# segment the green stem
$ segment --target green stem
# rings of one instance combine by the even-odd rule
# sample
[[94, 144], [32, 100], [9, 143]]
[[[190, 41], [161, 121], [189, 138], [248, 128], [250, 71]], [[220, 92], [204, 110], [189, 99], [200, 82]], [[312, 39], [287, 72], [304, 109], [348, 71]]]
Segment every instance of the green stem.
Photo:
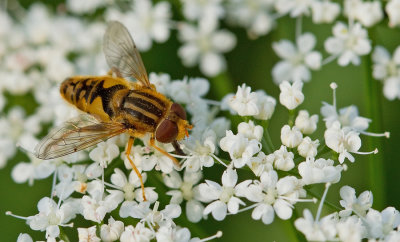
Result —
[[212, 85], [213, 88], [211, 88], [212, 92], [213, 92], [214, 96], [220, 99], [226, 95], [226, 94], [234, 92], [234, 84], [227, 72], [223, 72], [213, 78], [212, 79], [211, 81]]
[[[366, 77], [365, 75], [366, 94], [366, 101], [368, 117], [372, 118], [374, 122], [371, 122], [370, 129], [373, 132], [382, 132], [382, 117], [381, 92], [380, 83], [373, 78], [372, 73], [372, 54], [370, 53], [365, 59]], [[386, 197], [383, 154], [382, 152], [372, 155], [368, 155], [369, 160], [368, 164], [369, 172], [369, 183], [371, 190], [374, 195], [374, 207], [377, 209], [383, 209], [385, 203]], [[383, 145], [382, 138], [372, 137], [370, 136], [367, 138], [368, 142], [368, 150], [373, 150], [376, 148], [380, 151], [382, 151]], [[373, 28], [370, 31], [369, 36], [373, 37], [375, 33], [371, 32]]]
[[272, 153], [275, 149], [271, 139], [270, 135], [268, 131], [269, 124], [268, 120], [262, 120], [259, 124], [262, 126], [264, 131], [263, 134], [262, 140], [261, 140], [263, 148], [265, 148], [265, 149], [268, 154]]
[[66, 242], [70, 242], [70, 240], [68, 236], [66, 234], [61, 226], [59, 226], [60, 233], [59, 235], [60, 239], [61, 239]]
[[295, 119], [296, 114], [296, 110], [294, 109], [292, 110], [288, 110], [289, 112], [289, 116], [288, 123], [290, 127], [293, 127]]
[[[325, 204], [334, 210], [338, 212], [342, 210], [343, 209], [338, 206], [326, 200], [325, 199], [324, 204]], [[320, 201], [322, 197], [322, 196], [317, 194], [313, 192], [309, 189], [305, 189], [312, 197], [316, 198]]]

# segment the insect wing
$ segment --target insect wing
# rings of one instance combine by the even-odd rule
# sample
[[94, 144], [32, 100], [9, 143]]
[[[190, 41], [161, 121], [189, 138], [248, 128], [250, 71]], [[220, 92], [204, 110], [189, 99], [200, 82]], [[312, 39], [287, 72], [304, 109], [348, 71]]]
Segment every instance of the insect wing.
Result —
[[108, 64], [111, 68], [113, 72], [120, 76], [127, 77], [133, 77], [140, 82], [144, 86], [150, 87], [150, 83], [148, 79], [147, 73], [140, 55], [136, 46], [131, 36], [128, 31], [124, 25], [117, 21], [111, 21], [108, 26], [106, 32], [104, 36], [103, 45], [103, 50], [105, 54], [106, 60]]
[[42, 140], [35, 148], [34, 155], [40, 159], [47, 160], [67, 155], [84, 149], [99, 143], [124, 132], [125, 128], [122, 124], [114, 123], [102, 123], [87, 115], [83, 115], [78, 118], [66, 122], [53, 130], [45, 137]]

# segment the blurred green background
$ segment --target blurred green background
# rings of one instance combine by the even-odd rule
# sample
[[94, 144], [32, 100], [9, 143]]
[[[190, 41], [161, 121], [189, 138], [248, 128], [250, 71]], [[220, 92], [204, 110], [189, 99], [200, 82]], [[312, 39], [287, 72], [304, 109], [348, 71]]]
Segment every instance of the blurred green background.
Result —
[[[353, 164], [346, 161], [349, 167], [348, 171], [342, 173], [342, 181], [332, 186], [328, 194], [328, 200], [339, 206], [339, 189], [344, 185], [349, 185], [355, 188], [358, 194], [371, 188], [371, 179], [380, 170], [374, 167], [381, 159], [383, 171], [381, 180], [383, 188], [374, 193], [374, 208], [380, 210], [388, 206], [400, 207], [400, 188], [399, 184], [400, 164], [400, 100], [388, 101], [382, 96], [382, 84], [373, 80], [372, 91], [366, 86], [371, 70], [369, 56], [364, 56], [360, 66], [339, 67], [334, 61], [317, 72], [313, 72], [311, 82], [304, 84], [305, 101], [300, 108], [306, 109], [312, 114], [319, 114], [322, 100], [332, 103], [332, 92], [328, 85], [332, 82], [338, 83], [337, 96], [338, 107], [344, 107], [353, 104], [357, 105], [361, 116], [373, 119], [369, 131], [376, 132], [391, 131], [390, 139], [362, 137], [363, 143], [361, 150], [368, 151], [378, 147], [377, 161], [370, 161], [370, 156], [355, 155], [357, 161]], [[210, 79], [211, 85], [209, 97], [219, 99], [222, 92], [215, 88], [219, 79], [228, 76], [232, 81], [230, 89], [234, 91], [243, 82], [252, 87], [252, 90], [262, 89], [279, 100], [279, 88], [272, 82], [271, 71], [274, 64], [279, 60], [272, 50], [271, 43], [284, 38], [293, 40], [295, 21], [286, 17], [278, 20], [277, 28], [267, 35], [250, 41], [242, 28], [229, 28], [237, 37], [237, 44], [234, 50], [226, 55], [228, 68], [224, 76]], [[12, 168], [17, 162], [27, 161], [27, 157], [20, 151], [17, 156], [0, 171], [0, 188], [3, 194], [0, 200], [0, 226], [3, 232], [0, 241], [15, 241], [19, 233], [27, 232], [35, 239], [44, 239], [44, 233], [32, 232], [26, 222], [4, 215], [9, 210], [19, 215], [29, 216], [37, 213], [36, 203], [43, 197], [50, 195], [51, 179], [36, 181], [32, 187], [25, 184], [14, 184], [10, 175]], [[297, 240], [289, 221], [282, 221], [277, 217], [272, 225], [265, 225], [260, 221], [251, 220], [251, 210], [237, 215], [228, 217], [221, 223], [210, 218], [195, 226], [204, 231], [197, 234], [193, 231], [193, 236], [205, 237], [213, 234], [218, 230], [222, 230], [224, 234], [220, 241], [290, 241]], [[176, 53], [180, 45], [176, 38], [176, 32], [172, 32], [170, 39], [166, 43], [155, 45], [149, 52], [141, 53], [148, 72], [162, 72], [169, 73], [173, 79], [180, 79], [184, 77], [202, 76], [197, 68], [188, 69], [183, 67]], [[387, 28], [387, 22], [384, 21], [370, 31], [376, 44], [382, 45], [392, 52], [400, 43], [400, 32], [398, 28], [394, 29]], [[317, 50], [323, 51], [323, 42], [331, 33], [331, 25], [313, 25], [308, 18], [303, 20], [303, 32], [313, 32], [318, 40]], [[270, 125], [270, 130], [275, 147], [279, 145], [280, 129], [287, 119], [287, 111], [278, 104]], [[208, 176], [219, 180], [223, 169], [215, 167], [204, 169]], [[310, 207], [314, 214], [318, 206], [311, 204], [302, 204], [296, 207], [300, 217], [303, 207]], [[318, 124], [320, 133], [314, 134], [313, 138], [321, 137], [324, 124], [321, 117]], [[322, 194], [324, 185], [318, 185], [315, 189], [316, 193]], [[239, 172], [239, 179], [244, 180], [249, 174]], [[22, 6], [28, 6], [32, 1], [21, 1]], [[374, 113], [369, 109], [370, 105], [376, 105]], [[53, 6], [57, 1], [44, 1]], [[333, 212], [325, 207], [324, 213]], [[186, 223], [181, 226], [192, 226]], [[378, 122], [374, 117], [379, 117]]]

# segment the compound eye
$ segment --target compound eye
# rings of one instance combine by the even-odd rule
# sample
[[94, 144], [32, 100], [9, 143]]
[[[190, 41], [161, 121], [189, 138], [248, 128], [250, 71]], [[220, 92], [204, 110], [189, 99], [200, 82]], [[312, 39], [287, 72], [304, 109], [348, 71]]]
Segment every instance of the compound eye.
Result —
[[181, 105], [177, 103], [173, 103], [171, 106], [170, 112], [171, 111], [173, 112], [182, 119], [186, 120], [186, 113], [182, 106]]
[[176, 123], [170, 120], [165, 120], [161, 122], [157, 128], [155, 134], [157, 141], [164, 143], [169, 143], [173, 142], [176, 138], [178, 134], [178, 128]]

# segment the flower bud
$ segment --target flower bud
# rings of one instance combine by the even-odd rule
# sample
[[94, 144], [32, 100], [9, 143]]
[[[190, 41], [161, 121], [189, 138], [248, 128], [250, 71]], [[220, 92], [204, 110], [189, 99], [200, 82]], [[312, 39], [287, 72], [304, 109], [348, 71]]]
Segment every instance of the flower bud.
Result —
[[259, 110], [259, 114], [255, 115], [254, 114], [254, 118], [262, 120], [267, 120], [271, 118], [274, 112], [276, 104], [276, 99], [270, 96], [269, 96], [262, 91], [257, 91], [256, 93], [258, 94], [257, 105]]
[[301, 142], [303, 138], [303, 136], [302, 134], [296, 126], [292, 127], [291, 129], [289, 125], [286, 125], [282, 127], [281, 132], [281, 138], [282, 144], [290, 148], [293, 148], [298, 146]]
[[310, 137], [305, 137], [298, 147], [297, 146], [298, 151], [301, 156], [306, 158], [309, 157], [315, 157], [317, 154], [317, 149], [319, 145], [319, 140], [312, 141]]
[[124, 230], [124, 224], [120, 221], [116, 221], [111, 217], [108, 222], [110, 223], [106, 224], [103, 224], [101, 227], [100, 236], [101, 234], [101, 239], [104, 241], [114, 241], [118, 240], [120, 236]]
[[313, 115], [310, 117], [309, 113], [305, 110], [301, 110], [298, 115], [295, 121], [295, 126], [304, 134], [310, 134], [314, 132], [316, 130], [317, 126], [318, 119], [318, 115]]
[[285, 146], [283, 144], [280, 149], [274, 152], [275, 157], [274, 164], [275, 168], [280, 170], [287, 171], [291, 170], [295, 166], [293, 158], [294, 158], [294, 154], [292, 152], [288, 152]]
[[255, 139], [259, 141], [261, 140], [263, 133], [263, 128], [259, 125], [255, 125], [253, 121], [250, 120], [248, 123], [244, 122], [240, 123], [238, 126], [238, 133], [240, 133], [250, 140], [253, 139]]
[[291, 86], [288, 81], [284, 81], [279, 85], [281, 93], [280, 94], [279, 99], [281, 104], [290, 110], [294, 109], [301, 104], [304, 100], [304, 95], [302, 92], [303, 82], [299, 81], [294, 82]]

